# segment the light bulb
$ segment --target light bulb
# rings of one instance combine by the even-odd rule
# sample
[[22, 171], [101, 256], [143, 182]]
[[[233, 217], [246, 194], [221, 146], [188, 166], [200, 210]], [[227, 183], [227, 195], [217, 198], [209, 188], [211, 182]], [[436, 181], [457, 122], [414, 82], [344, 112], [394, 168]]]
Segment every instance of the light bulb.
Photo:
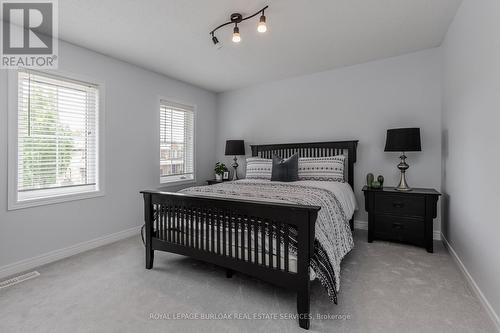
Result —
[[239, 31], [239, 29], [236, 25], [233, 30], [232, 42], [233, 41], [235, 43], [239, 43], [241, 41], [241, 37]]
[[266, 18], [263, 14], [260, 18], [260, 19], [257, 30], [258, 32], [263, 33], [267, 31], [266, 20]]

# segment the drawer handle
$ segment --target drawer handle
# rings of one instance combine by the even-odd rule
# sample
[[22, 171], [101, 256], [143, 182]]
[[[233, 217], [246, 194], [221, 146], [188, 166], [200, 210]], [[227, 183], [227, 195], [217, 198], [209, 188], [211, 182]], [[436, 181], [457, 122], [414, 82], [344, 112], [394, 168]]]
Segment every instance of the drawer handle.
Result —
[[403, 229], [403, 224], [399, 223], [393, 223], [392, 226], [394, 229]]
[[398, 208], [402, 208], [404, 207], [404, 203], [402, 202], [396, 201], [398, 202], [393, 202], [393, 207]]

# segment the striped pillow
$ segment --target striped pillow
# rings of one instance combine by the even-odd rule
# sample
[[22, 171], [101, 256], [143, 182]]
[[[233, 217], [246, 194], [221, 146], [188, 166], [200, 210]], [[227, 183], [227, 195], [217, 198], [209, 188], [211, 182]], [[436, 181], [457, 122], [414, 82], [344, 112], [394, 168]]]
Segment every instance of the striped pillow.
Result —
[[248, 157], [246, 160], [246, 179], [262, 179], [271, 180], [272, 166], [272, 159], [267, 159], [256, 157]]
[[341, 155], [336, 156], [324, 157], [299, 158], [298, 180], [309, 180], [332, 181], [344, 182], [344, 172], [345, 156]]

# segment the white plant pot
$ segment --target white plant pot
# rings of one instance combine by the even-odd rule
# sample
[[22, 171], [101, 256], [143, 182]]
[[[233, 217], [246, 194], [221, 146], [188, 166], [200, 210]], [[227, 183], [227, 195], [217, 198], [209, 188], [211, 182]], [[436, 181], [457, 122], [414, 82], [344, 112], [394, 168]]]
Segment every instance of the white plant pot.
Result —
[[222, 175], [220, 174], [216, 174], [215, 177], [216, 180], [218, 181], [222, 181]]

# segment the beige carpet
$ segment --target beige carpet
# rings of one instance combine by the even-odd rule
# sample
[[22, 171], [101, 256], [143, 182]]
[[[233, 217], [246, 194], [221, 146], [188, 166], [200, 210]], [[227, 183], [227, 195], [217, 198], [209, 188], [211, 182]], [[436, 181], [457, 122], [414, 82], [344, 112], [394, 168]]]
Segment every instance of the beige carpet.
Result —
[[[71, 332], [254, 332], [258, 331], [283, 332], [303, 332], [294, 319], [286, 319], [296, 313], [295, 294], [237, 273], [232, 279], [226, 279], [224, 269], [176, 255], [157, 252], [153, 271], [144, 270], [143, 249], [139, 237], [129, 239], [38, 268], [42, 276], [0, 291], [0, 332]], [[449, 255], [441, 244], [435, 243], [435, 254], [428, 254], [422, 248], [383, 242], [366, 243], [366, 232], [356, 231], [356, 247], [344, 261], [339, 306], [330, 303], [321, 285], [315, 281], [312, 286], [311, 308], [314, 319], [311, 323], [311, 331], [338, 332], [495, 332], [492, 323], [471, 291]], [[220, 319], [207, 319], [216, 316]]]

